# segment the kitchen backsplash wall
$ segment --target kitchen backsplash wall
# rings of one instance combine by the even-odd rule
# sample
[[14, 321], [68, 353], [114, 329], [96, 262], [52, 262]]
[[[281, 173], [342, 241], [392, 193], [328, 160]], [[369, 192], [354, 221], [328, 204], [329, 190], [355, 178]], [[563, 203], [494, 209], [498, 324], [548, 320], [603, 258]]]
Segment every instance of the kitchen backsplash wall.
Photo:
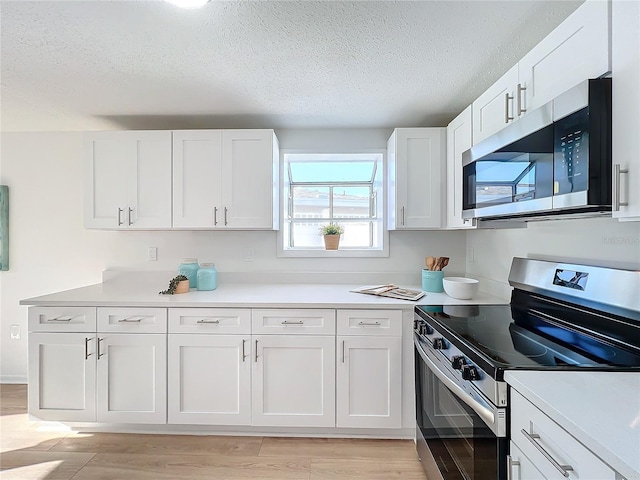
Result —
[[[465, 267], [465, 232], [390, 232], [390, 257], [365, 259], [277, 258], [276, 253], [276, 232], [141, 231], [127, 232], [88, 230], [83, 227], [83, 180], [82, 135], [78, 133], [3, 133], [1, 139], [2, 169], [0, 183], [9, 185], [11, 197], [11, 270], [2, 273], [2, 288], [0, 292], [0, 381], [25, 381], [27, 370], [27, 307], [17, 305], [21, 299], [100, 282], [104, 269], [153, 270], [164, 271], [176, 269], [182, 257], [195, 256], [202, 262], [215, 262], [222, 282], [226, 272], [245, 272], [249, 276], [265, 272], [276, 272], [280, 278], [287, 272], [362, 272], [364, 278], [369, 271], [377, 282], [380, 272], [387, 272], [401, 278], [414, 278], [417, 287], [425, 255], [449, 256], [452, 260], [447, 269], [451, 274], [463, 274]], [[391, 129], [371, 130], [285, 130], [276, 132], [282, 149], [325, 148], [337, 151], [351, 148], [384, 149]], [[10, 340], [10, 325], [20, 325], [21, 340]], [[149, 246], [158, 247], [158, 261], [151, 262], [147, 260]], [[244, 262], [245, 249], [254, 249], [254, 261]], [[342, 283], [340, 275], [333, 275], [334, 282]]]
[[640, 269], [640, 222], [622, 222], [609, 218], [560, 220], [529, 223], [527, 228], [468, 231], [467, 236], [467, 257], [466, 270], [468, 275], [480, 279], [486, 291], [502, 297], [509, 296], [508, 275], [512, 258], [516, 256], [575, 262], [619, 268], [631, 268]]

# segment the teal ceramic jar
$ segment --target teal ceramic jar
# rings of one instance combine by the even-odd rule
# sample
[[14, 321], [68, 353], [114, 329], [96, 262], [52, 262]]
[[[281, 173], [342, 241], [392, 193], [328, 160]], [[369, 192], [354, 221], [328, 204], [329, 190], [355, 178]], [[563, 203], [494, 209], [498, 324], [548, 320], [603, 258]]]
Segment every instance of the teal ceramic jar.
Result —
[[443, 284], [444, 272], [440, 270], [441, 271], [431, 271], [426, 269], [422, 269], [422, 290], [426, 292], [435, 293], [439, 293], [444, 291]]
[[217, 272], [213, 263], [202, 263], [197, 273], [197, 290], [202, 291], [206, 291], [215, 290], [217, 286]]
[[183, 258], [178, 270], [179, 274], [186, 276], [189, 280], [189, 288], [197, 288], [197, 273], [199, 269], [198, 262], [196, 258]]

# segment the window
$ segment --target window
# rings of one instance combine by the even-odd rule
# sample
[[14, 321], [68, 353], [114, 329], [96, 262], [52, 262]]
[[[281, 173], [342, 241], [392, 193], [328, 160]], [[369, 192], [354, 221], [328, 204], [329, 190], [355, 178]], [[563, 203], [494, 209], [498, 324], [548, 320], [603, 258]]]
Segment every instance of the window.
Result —
[[[383, 152], [375, 153], [334, 154], [284, 153], [283, 223], [280, 241], [282, 256], [387, 256], [383, 212]], [[320, 227], [329, 223], [339, 223], [344, 229], [338, 251], [325, 251], [322, 237], [319, 233]]]

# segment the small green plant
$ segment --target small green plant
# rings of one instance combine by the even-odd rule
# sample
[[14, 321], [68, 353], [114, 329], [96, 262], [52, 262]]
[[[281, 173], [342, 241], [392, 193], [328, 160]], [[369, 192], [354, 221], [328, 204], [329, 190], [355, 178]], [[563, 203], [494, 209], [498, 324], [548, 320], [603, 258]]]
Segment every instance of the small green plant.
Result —
[[320, 235], [340, 235], [344, 233], [344, 230], [342, 226], [338, 224], [330, 223], [329, 224], [323, 225], [319, 228]]
[[179, 282], [181, 281], [188, 280], [188, 278], [184, 275], [178, 275], [171, 280], [170, 281], [168, 289], [160, 292], [158, 293], [164, 295], [167, 294], [174, 294]]

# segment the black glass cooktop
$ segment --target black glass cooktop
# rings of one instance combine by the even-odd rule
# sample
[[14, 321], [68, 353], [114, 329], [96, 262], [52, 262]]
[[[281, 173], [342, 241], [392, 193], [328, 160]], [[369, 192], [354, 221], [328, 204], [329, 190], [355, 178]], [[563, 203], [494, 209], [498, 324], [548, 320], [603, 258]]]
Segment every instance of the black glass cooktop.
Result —
[[[640, 350], [622, 339], [594, 330], [589, 322], [585, 321], [589, 328], [569, 322], [557, 315], [553, 317], [542, 308], [533, 311], [514, 305], [471, 305], [467, 306], [418, 306], [415, 311], [446, 339], [455, 345], [486, 371], [496, 371], [515, 368], [535, 369], [558, 368], [632, 369], [640, 368]], [[624, 337], [624, 333], [619, 333], [617, 337]], [[494, 378], [502, 376], [494, 373]]]

